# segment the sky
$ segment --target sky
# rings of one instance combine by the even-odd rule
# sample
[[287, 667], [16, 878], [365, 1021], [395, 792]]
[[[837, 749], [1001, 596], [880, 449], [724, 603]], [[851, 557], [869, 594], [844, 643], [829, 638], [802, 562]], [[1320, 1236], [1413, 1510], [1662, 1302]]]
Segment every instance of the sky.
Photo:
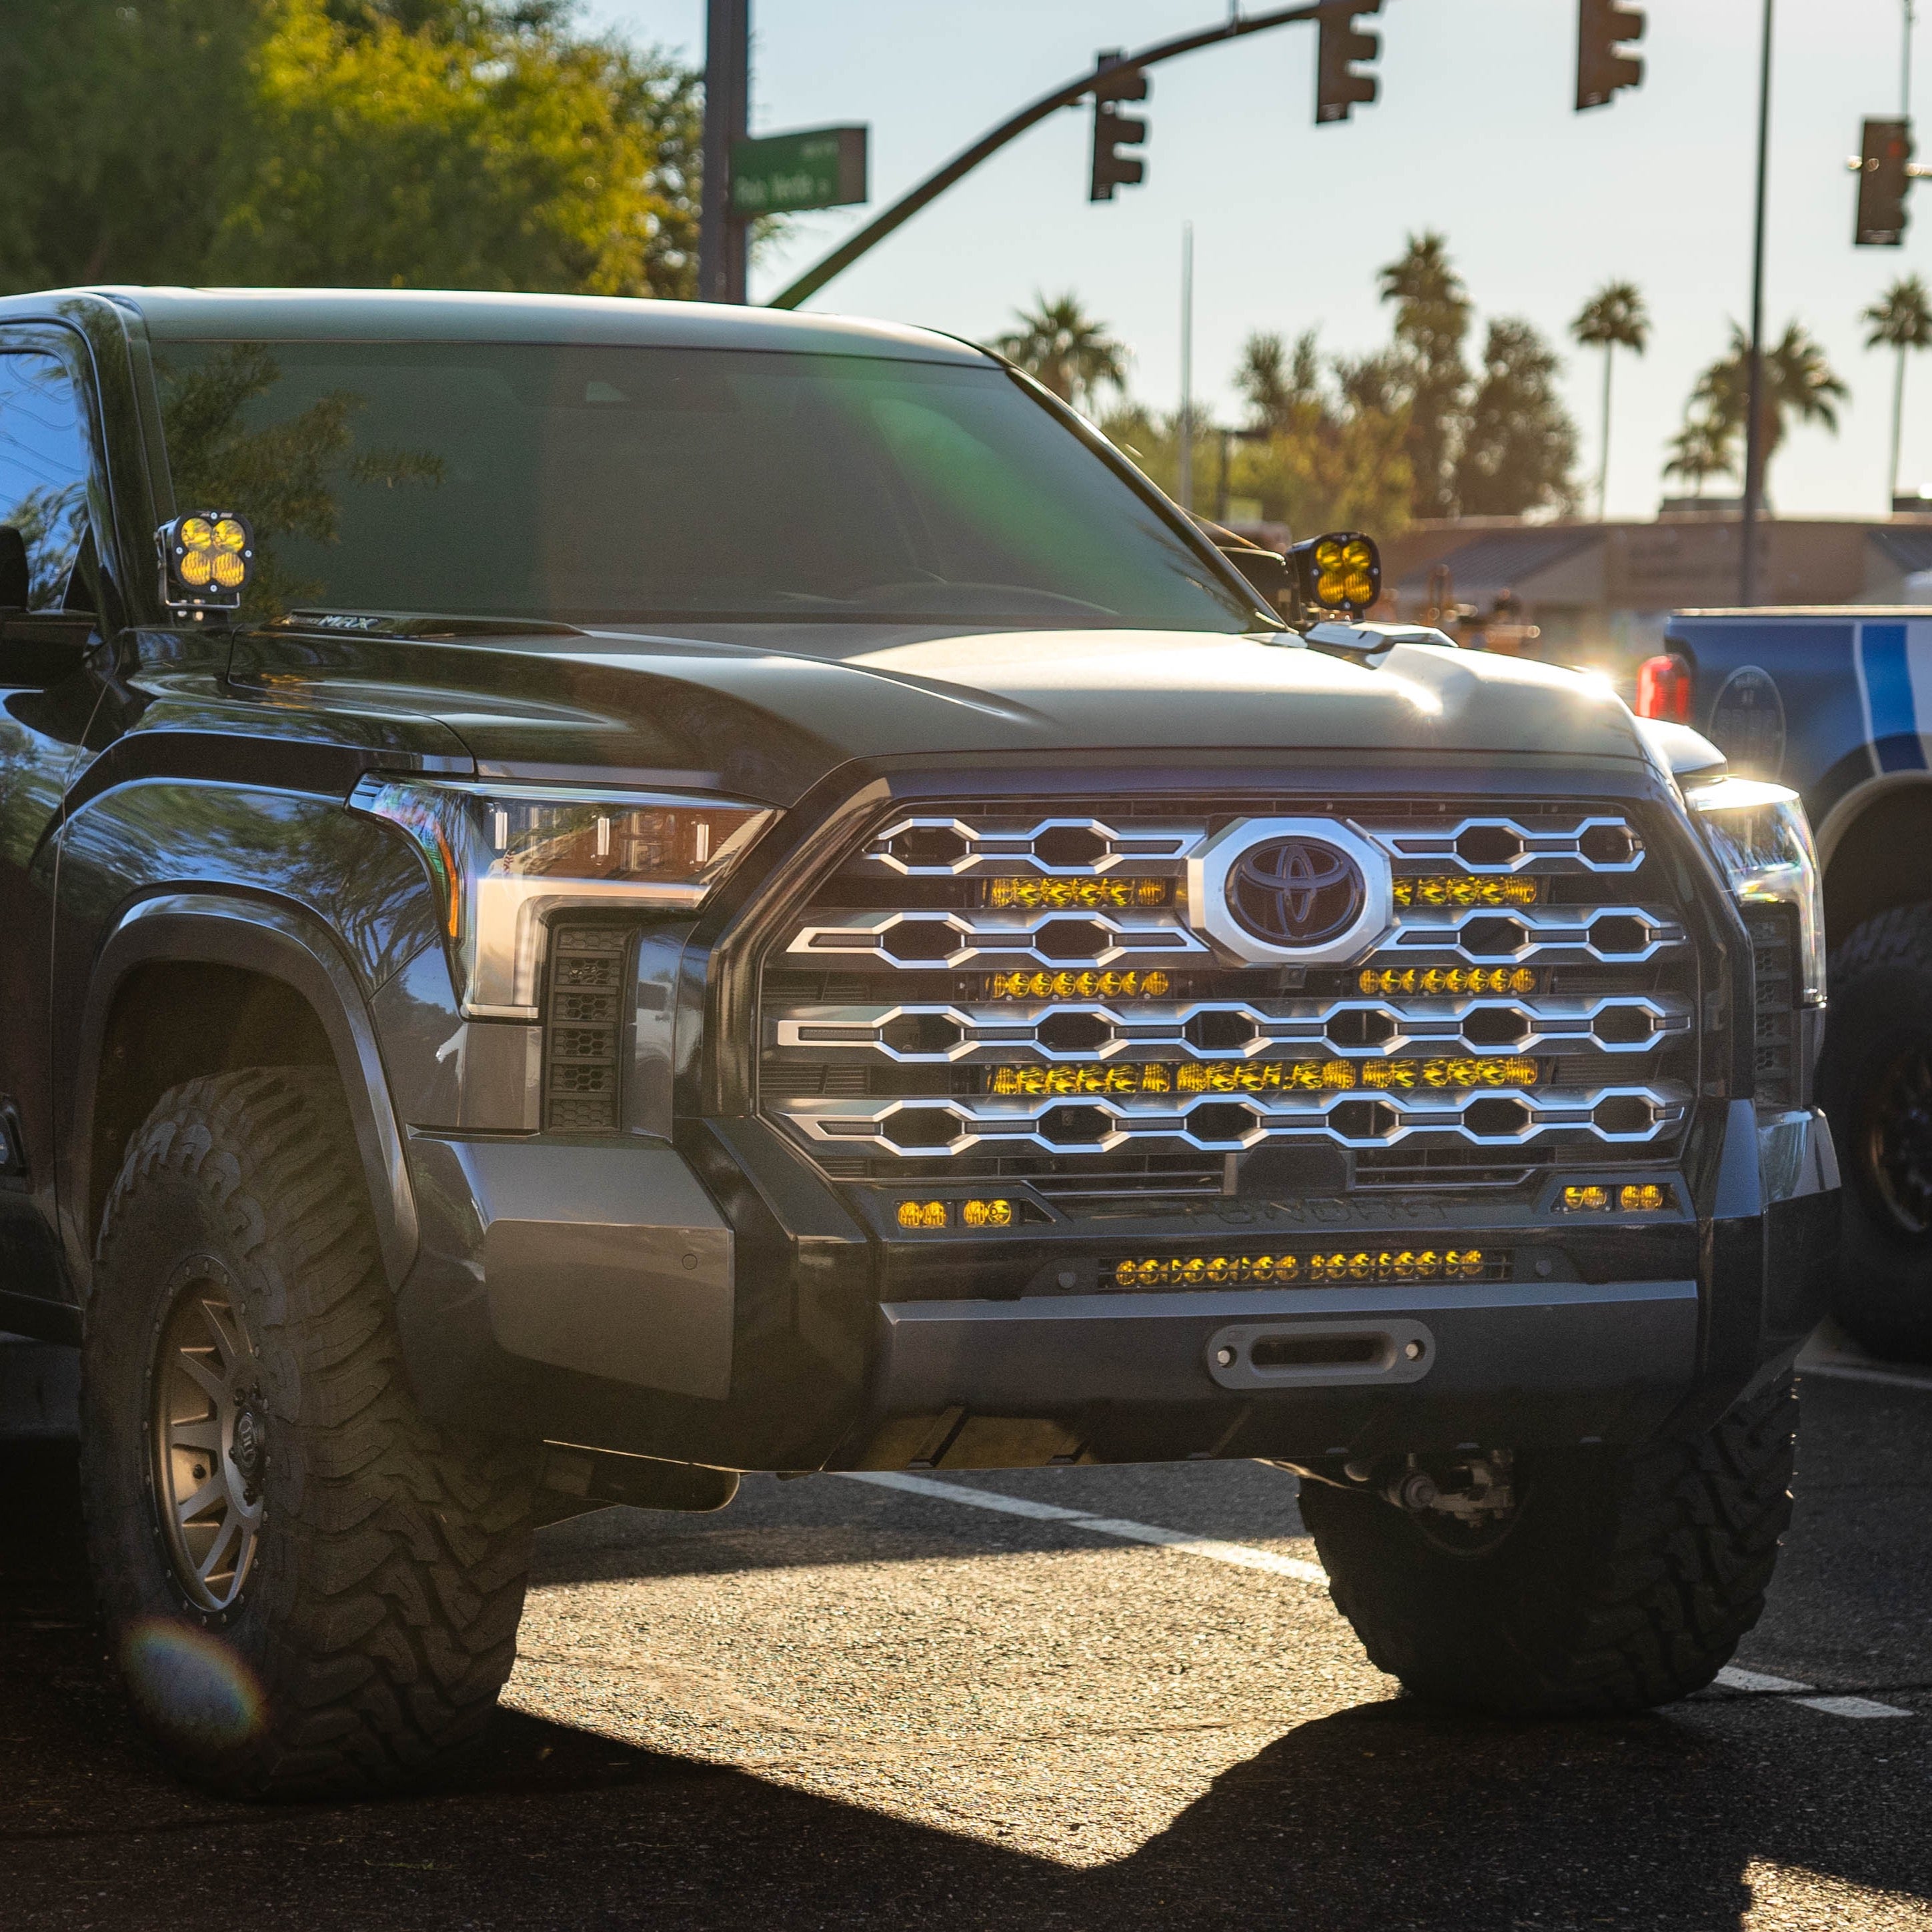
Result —
[[[1072, 290], [1130, 347], [1132, 393], [1156, 408], [1172, 408], [1180, 391], [1180, 262], [1183, 224], [1196, 230], [1196, 396], [1226, 422], [1238, 419], [1232, 376], [1249, 333], [1318, 328], [1326, 350], [1358, 353], [1387, 339], [1374, 275], [1414, 232], [1442, 230], [1480, 315], [1524, 315], [1560, 346], [1587, 479], [1598, 468], [1602, 352], [1576, 349], [1566, 329], [1592, 291], [1612, 278], [1638, 284], [1654, 324], [1647, 356], [1617, 358], [1608, 509], [1613, 517], [1654, 514], [1666, 452], [1696, 377], [1748, 312], [1760, 0], [1650, 0], [1643, 86], [1585, 114], [1574, 112], [1574, 0], [1384, 0], [1380, 99], [1344, 124], [1313, 124], [1313, 28], [1292, 26], [1192, 54], [1152, 70], [1147, 183], [1097, 206], [1086, 200], [1090, 109], [1062, 111], [1006, 148], [813, 298], [813, 310], [882, 317], [988, 340], [1036, 293]], [[865, 220], [1022, 105], [1087, 70], [1100, 47], [1136, 48], [1227, 17], [1223, 0], [754, 0], [753, 134], [861, 121], [872, 127], [870, 206], [806, 216], [752, 273], [753, 300], [769, 296]], [[1932, 181], [1919, 188], [1915, 225], [1901, 248], [1855, 248], [1851, 240], [1860, 120], [1899, 108], [1903, 0], [1780, 0], [1774, 35], [1766, 321], [1773, 334], [1796, 318], [1819, 338], [1852, 392], [1837, 435], [1808, 427], [1790, 436], [1770, 474], [1773, 503], [1785, 515], [1875, 515], [1886, 509], [1893, 354], [1864, 350], [1859, 312], [1898, 274], [1932, 274]], [[583, 0], [585, 23], [702, 62], [704, 0]], [[1900, 487], [1932, 488], [1932, 354], [1921, 355], [1909, 379]], [[1912, 62], [1928, 87], [1930, 16]]]

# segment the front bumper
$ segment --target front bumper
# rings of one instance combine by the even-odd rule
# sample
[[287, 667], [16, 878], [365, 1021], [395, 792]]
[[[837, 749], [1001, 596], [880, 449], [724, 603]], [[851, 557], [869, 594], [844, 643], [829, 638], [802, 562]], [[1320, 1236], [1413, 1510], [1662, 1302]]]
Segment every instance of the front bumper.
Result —
[[[987, 1467], [1225, 1456], [1280, 1458], [1642, 1440], [1676, 1414], [1715, 1416], [1767, 1369], [1788, 1358], [1820, 1316], [1836, 1234], [1838, 1172], [1823, 1116], [1732, 1102], [1715, 1113], [1687, 1210], [1670, 1228], [1517, 1228], [1518, 1278], [1500, 1281], [1166, 1292], [1096, 1292], [1094, 1256], [1123, 1242], [1101, 1230], [1060, 1231], [1050, 1270], [1007, 1268], [997, 1298], [962, 1290], [904, 1299], [881, 1242], [756, 1123], [724, 1124], [685, 1146], [416, 1133], [410, 1147], [424, 1239], [398, 1310], [412, 1376], [433, 1413], [590, 1446], [739, 1468]], [[1412, 1201], [1393, 1238], [1420, 1244]]]

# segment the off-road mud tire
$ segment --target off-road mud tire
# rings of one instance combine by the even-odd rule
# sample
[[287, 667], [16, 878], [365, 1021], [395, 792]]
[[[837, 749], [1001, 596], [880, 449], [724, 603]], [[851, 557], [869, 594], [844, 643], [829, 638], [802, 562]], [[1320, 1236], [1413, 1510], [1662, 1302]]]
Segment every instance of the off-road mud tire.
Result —
[[1921, 903], [1893, 908], [1858, 925], [1834, 952], [1829, 965], [1830, 1010], [1819, 1072], [1819, 1096], [1829, 1117], [1843, 1177], [1841, 1238], [1832, 1298], [1834, 1318], [1865, 1348], [1882, 1358], [1932, 1361], [1932, 1227], [1914, 1232], [1886, 1203], [1886, 1187], [1875, 1172], [1874, 1115], [1886, 1107], [1890, 1075], [1904, 1065], [1932, 1068], [1932, 904]]
[[1759, 1618], [1789, 1513], [1798, 1401], [1789, 1379], [1740, 1404], [1709, 1433], [1658, 1442], [1630, 1454], [1581, 1450], [1518, 1460], [1524, 1495], [1514, 1528], [1482, 1556], [1450, 1552], [1406, 1513], [1376, 1495], [1304, 1481], [1300, 1509], [1330, 1580], [1331, 1595], [1376, 1665], [1430, 1702], [1510, 1715], [1580, 1716], [1636, 1712], [1678, 1699], [1709, 1684]]
[[[263, 1068], [196, 1079], [168, 1091], [133, 1138], [104, 1215], [82, 1352], [83, 1482], [89, 1555], [106, 1629], [146, 1725], [182, 1771], [226, 1792], [254, 1796], [350, 1793], [392, 1787], [433, 1772], [478, 1736], [512, 1668], [529, 1563], [536, 1454], [531, 1448], [433, 1429], [418, 1414], [406, 1382], [353, 1135], [333, 1076], [311, 1068]], [[252, 1340], [267, 1448], [255, 1557], [232, 1605], [211, 1612], [183, 1582], [158, 1512], [150, 1375], [184, 1272], [202, 1268], [224, 1280]]]

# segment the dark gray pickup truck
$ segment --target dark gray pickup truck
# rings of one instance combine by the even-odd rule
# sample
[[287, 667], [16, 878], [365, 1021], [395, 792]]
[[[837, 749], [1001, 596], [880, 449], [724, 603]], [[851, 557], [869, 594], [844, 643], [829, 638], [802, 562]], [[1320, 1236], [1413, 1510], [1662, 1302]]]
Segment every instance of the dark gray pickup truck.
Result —
[[1824, 992], [1816, 874], [1802, 809], [1584, 679], [1373, 622], [1374, 546], [1346, 532], [1280, 556], [1216, 544], [1080, 420], [995, 357], [932, 334], [693, 305], [464, 295], [98, 289], [0, 302], [1, 1326], [82, 1349], [84, 1491], [104, 1616], [140, 1711], [185, 1769], [241, 1792], [376, 1786], [428, 1768], [476, 1735], [511, 1666], [533, 1527], [603, 1504], [717, 1508], [746, 1471], [988, 1468], [1244, 1456], [1291, 1466], [1336, 1596], [1377, 1660], [1423, 1696], [1504, 1711], [1628, 1710], [1708, 1682], [1758, 1612], [1788, 1506], [1793, 1352], [1816, 1317], [1835, 1224], [1836, 1168], [1808, 1084]]

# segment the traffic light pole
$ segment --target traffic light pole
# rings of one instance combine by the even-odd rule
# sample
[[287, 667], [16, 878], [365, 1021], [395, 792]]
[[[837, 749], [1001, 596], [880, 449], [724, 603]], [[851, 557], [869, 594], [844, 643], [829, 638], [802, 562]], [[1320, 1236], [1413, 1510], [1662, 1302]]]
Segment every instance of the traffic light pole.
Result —
[[1764, 292], [1769, 123], [1774, 0], [1763, 0], [1757, 148], [1752, 300], [1744, 483], [1741, 523], [1740, 602], [1748, 608], [1759, 602], [1758, 526], [1762, 513], [1768, 440], [1762, 418], [1765, 395], [1764, 336]]
[[[984, 160], [1054, 112], [1092, 95], [1105, 70], [1097, 64], [1094, 70], [1041, 98], [995, 128], [895, 202], [772, 298], [768, 306], [787, 310], [796, 308]], [[1218, 27], [1162, 42], [1110, 63], [1110, 66], [1144, 68], [1209, 46], [1289, 24], [1318, 20], [1324, 15], [1346, 10], [1337, 0], [1320, 0], [1318, 3], [1232, 19]], [[714, 20], [721, 4], [746, 4], [748, 0], [711, 0]], [[706, 179], [710, 178], [710, 121], [707, 116]]]

